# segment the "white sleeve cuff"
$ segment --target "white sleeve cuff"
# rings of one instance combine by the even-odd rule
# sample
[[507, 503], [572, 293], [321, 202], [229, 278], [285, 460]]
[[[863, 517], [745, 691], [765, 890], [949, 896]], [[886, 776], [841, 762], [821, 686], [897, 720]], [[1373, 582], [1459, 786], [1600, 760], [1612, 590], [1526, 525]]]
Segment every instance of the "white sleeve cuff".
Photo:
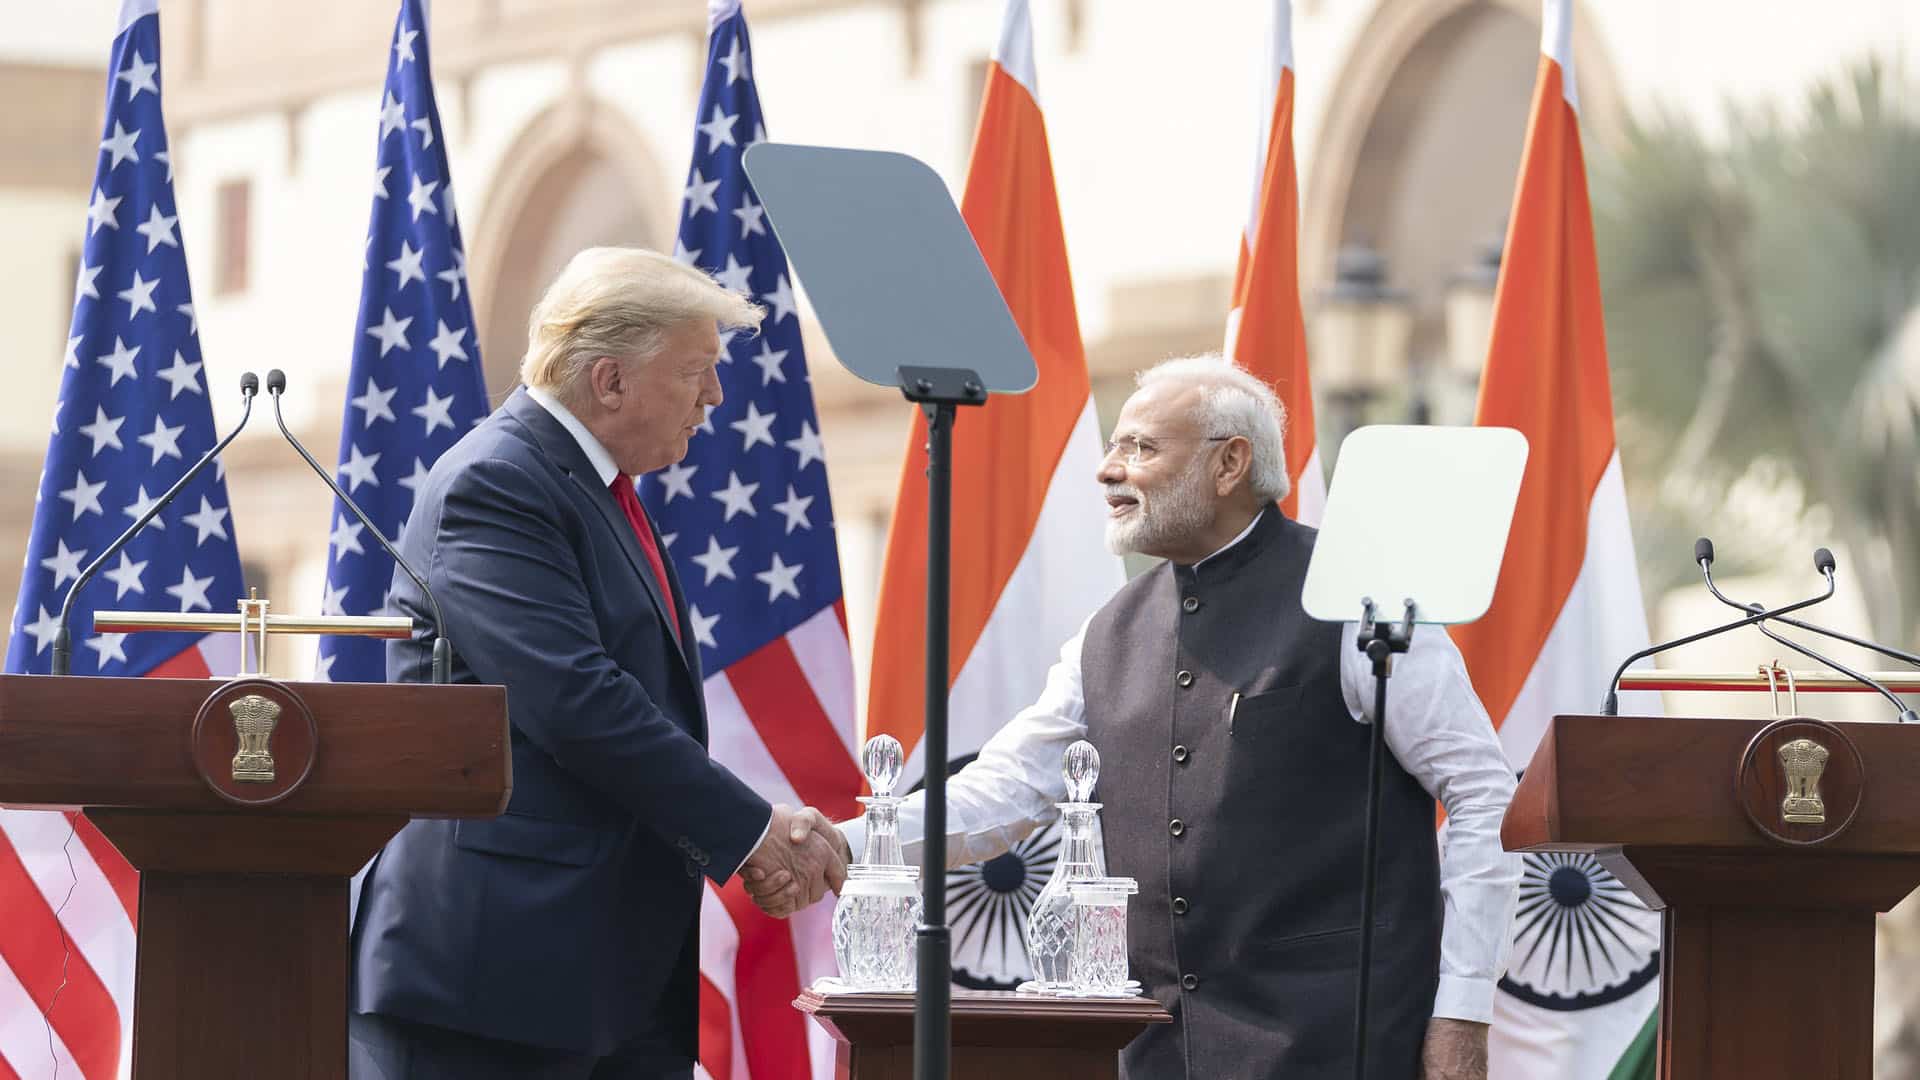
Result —
[[1496, 980], [1440, 974], [1432, 1015], [1438, 1018], [1456, 1019], [1480, 1023], [1491, 1023], [1493, 1015], [1493, 998], [1496, 988]]
[[[747, 854], [733, 871], [733, 875], [738, 875], [741, 870], [766, 839], [773, 823], [773, 816], [770, 812], [768, 821], [759, 838], [749, 849]], [[718, 883], [722, 883], [727, 879], [721, 879]]]
[[835, 823], [834, 827], [839, 830], [848, 843], [850, 855], [849, 862], [857, 862], [864, 855], [866, 817], [862, 815], [843, 822]]

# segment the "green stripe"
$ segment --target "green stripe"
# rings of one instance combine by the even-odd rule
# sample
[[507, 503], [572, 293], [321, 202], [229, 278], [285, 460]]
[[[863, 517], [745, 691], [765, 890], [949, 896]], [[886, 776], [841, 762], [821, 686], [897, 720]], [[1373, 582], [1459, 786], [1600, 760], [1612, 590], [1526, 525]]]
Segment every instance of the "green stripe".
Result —
[[1657, 1063], [1657, 1043], [1658, 1009], [1652, 1010], [1641, 1031], [1629, 1045], [1612, 1071], [1608, 1074], [1608, 1080], [1655, 1080]]

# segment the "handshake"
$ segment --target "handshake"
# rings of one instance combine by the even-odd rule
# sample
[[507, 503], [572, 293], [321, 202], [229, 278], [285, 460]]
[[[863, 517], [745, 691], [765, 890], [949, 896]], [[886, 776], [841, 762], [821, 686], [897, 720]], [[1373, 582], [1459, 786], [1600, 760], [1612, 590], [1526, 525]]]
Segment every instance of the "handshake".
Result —
[[829, 890], [838, 891], [844, 883], [851, 854], [845, 836], [818, 810], [807, 806], [797, 811], [783, 804], [776, 804], [767, 833], [739, 870], [746, 891], [755, 904], [770, 916], [783, 919], [816, 902]]

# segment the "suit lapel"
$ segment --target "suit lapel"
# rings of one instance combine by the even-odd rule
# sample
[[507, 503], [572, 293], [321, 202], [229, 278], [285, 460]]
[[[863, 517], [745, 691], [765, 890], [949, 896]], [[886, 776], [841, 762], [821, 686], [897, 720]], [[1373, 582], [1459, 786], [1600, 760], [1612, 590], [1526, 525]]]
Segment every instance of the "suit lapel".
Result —
[[[682, 645], [674, 651], [691, 681], [699, 688], [698, 670], [684, 650], [688, 632], [673, 605], [667, 602], [624, 512], [620, 509], [608, 487], [599, 482], [598, 474], [573, 436], [522, 388], [515, 391], [505, 406], [530, 432], [571, 481], [580, 487], [613, 535], [649, 597], [657, 615], [668, 627], [681, 627], [679, 638]], [[673, 571], [662, 547], [662, 561], [671, 578]]]

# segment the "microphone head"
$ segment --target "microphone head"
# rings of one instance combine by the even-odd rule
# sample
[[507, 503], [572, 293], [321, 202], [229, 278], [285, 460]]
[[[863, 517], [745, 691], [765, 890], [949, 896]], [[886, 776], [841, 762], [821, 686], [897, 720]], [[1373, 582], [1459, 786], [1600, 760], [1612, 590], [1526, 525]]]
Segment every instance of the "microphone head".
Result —
[[270, 394], [281, 394], [286, 388], [286, 377], [282, 370], [276, 368], [270, 370], [267, 376], [267, 387]]
[[254, 397], [259, 391], [259, 377], [254, 373], [250, 371], [243, 373], [240, 382], [241, 393], [246, 397]]
[[1814, 555], [1814, 564], [1817, 571], [1823, 575], [1830, 575], [1835, 572], [1836, 566], [1835, 558], [1829, 549], [1823, 547], [1816, 549]]
[[1694, 547], [1694, 560], [1697, 564], [1704, 563], [1709, 565], [1715, 560], [1714, 545], [1708, 537], [1701, 537], [1696, 540]]

